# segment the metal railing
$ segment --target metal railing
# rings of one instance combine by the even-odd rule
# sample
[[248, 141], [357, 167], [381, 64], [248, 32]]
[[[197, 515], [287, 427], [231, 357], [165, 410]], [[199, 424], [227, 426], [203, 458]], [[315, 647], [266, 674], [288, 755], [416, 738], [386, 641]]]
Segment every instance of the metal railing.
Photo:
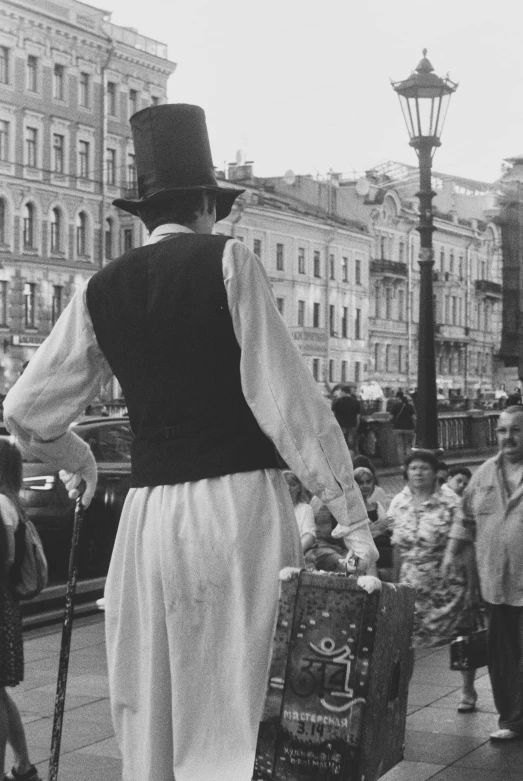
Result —
[[470, 434], [470, 418], [466, 415], [454, 415], [447, 417], [440, 416], [438, 419], [438, 436], [440, 446], [446, 451], [451, 451], [469, 448], [471, 439]]

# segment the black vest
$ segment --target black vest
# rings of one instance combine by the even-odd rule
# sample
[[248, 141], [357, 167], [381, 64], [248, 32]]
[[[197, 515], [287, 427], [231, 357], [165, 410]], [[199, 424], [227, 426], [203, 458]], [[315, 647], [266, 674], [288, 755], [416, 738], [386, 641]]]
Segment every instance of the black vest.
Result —
[[123, 390], [135, 438], [132, 451], [132, 485], [136, 487], [172, 484], [277, 466], [277, 458], [273, 444], [262, 432], [243, 395], [240, 377], [240, 350], [233, 330], [223, 278], [222, 257], [227, 237], [192, 234], [177, 234], [172, 238], [128, 252], [91, 277], [87, 289], [87, 303], [97, 340]]

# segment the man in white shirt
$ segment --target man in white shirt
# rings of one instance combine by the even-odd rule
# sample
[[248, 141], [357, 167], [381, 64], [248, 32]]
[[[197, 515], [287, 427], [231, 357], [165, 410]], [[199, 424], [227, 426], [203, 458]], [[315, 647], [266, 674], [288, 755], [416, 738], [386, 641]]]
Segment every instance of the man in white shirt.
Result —
[[[277, 467], [274, 445], [305, 486], [328, 506], [339, 524], [336, 531], [361, 561], [363, 571], [377, 558], [361, 496], [353, 481], [351, 462], [340, 430], [277, 311], [266, 274], [256, 256], [240, 242], [212, 234], [215, 221], [227, 216], [239, 191], [219, 186], [214, 176], [203, 110], [181, 104], [146, 108], [131, 118], [141, 199], [115, 203], [141, 218], [152, 233], [147, 244], [110, 263], [79, 290], [5, 402], [5, 421], [24, 449], [67, 471], [65, 482], [73, 496], [82, 479], [86, 484], [84, 504], [93, 496], [97, 470], [88, 446], [67, 429], [114, 372], [124, 392], [135, 437], [132, 454], [132, 484], [122, 514], [106, 586], [106, 631], [112, 713], [126, 781], [214, 781], [251, 781], [256, 740], [263, 703], [276, 612], [279, 569], [303, 564], [300, 541], [285, 480]], [[204, 392], [209, 376], [213, 379], [213, 397]]]

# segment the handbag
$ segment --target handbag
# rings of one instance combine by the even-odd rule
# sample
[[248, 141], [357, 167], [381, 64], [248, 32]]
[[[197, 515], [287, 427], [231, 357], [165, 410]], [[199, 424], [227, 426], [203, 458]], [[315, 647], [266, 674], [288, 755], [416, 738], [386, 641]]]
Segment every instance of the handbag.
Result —
[[478, 622], [479, 628], [467, 635], [462, 635], [451, 641], [450, 646], [450, 670], [474, 670], [488, 665], [487, 652], [487, 630], [485, 626], [483, 617], [479, 613]]

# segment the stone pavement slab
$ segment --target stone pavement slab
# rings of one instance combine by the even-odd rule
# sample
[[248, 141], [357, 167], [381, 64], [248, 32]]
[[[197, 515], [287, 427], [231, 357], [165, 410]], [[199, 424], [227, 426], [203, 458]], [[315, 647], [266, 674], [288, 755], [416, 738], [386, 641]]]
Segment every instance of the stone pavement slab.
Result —
[[[385, 781], [518, 781], [523, 780], [523, 741], [499, 745], [490, 743], [489, 735], [497, 726], [497, 717], [493, 706], [488, 676], [483, 668], [477, 675], [478, 710], [471, 714], [458, 714], [456, 710], [460, 692], [460, 674], [448, 670], [448, 648], [436, 649], [427, 649], [417, 652], [414, 672], [409, 691], [409, 713], [407, 720], [405, 759], [381, 778]], [[67, 692], [59, 775], [59, 781], [121, 781], [121, 762], [110, 718], [105, 652], [103, 615], [79, 618], [73, 628], [73, 646]], [[25, 632], [26, 678], [23, 685], [13, 690], [13, 696], [19, 705], [26, 728], [31, 755], [43, 779], [47, 779], [52, 719], [61, 633], [61, 626]], [[7, 766], [13, 761], [8, 751]]]

